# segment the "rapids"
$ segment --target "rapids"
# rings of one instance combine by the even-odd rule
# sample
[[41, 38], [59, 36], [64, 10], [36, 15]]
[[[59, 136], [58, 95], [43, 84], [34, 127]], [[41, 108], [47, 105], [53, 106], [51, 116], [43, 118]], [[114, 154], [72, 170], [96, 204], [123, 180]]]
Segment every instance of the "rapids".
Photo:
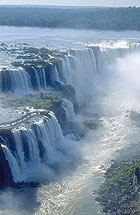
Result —
[[[70, 48], [69, 54], [62, 62], [60, 69], [55, 67], [55, 78], [65, 84], [72, 84], [76, 91], [76, 95], [83, 114], [79, 115], [76, 120], [95, 120], [98, 124], [97, 128], [88, 132], [84, 138], [80, 142], [76, 143], [63, 136], [60, 129], [59, 125], [49, 125], [53, 127], [51, 132], [56, 132], [51, 135], [51, 138], [60, 139], [60, 152], [68, 140], [68, 149], [66, 146], [66, 152], [70, 152], [70, 156], [65, 157], [61, 161], [61, 168], [65, 170], [59, 176], [50, 174], [51, 179], [49, 184], [43, 184], [36, 188], [25, 188], [21, 190], [17, 190], [8, 188], [4, 190], [0, 191], [0, 214], [11, 215], [96, 215], [103, 214], [99, 205], [95, 200], [96, 192], [104, 179], [103, 175], [106, 168], [110, 165], [111, 161], [117, 157], [123, 148], [123, 156], [127, 157], [135, 144], [137, 154], [140, 150], [139, 147], [140, 135], [139, 137], [140, 129], [129, 117], [131, 111], [140, 112], [140, 105], [139, 100], [140, 96], [139, 81], [139, 61], [140, 57], [139, 48], [139, 44], [137, 40], [139, 33], [132, 32], [129, 34], [126, 32], [99, 32], [85, 31], [83, 38], [77, 30], [77, 38], [73, 31], [62, 30], [63, 35], [59, 29], [59, 42], [57, 37], [49, 40], [54, 40], [56, 44], [60, 42], [62, 47], [64, 37], [64, 45], [68, 44], [68, 48]], [[18, 171], [18, 156], [16, 161], [11, 159], [11, 153], [4, 148], [7, 158], [11, 163], [12, 172], [15, 177], [15, 181], [20, 179], [20, 177], [26, 177], [19, 172], [25, 168], [26, 163], [22, 153], [21, 148], [18, 148], [20, 156], [20, 165], [23, 167]], [[67, 120], [75, 117], [72, 105], [69, 101], [64, 100], [62, 105], [66, 108]], [[82, 155], [82, 160], [69, 170], [64, 164], [68, 163], [77, 158], [78, 149]], [[30, 161], [35, 164], [33, 173], [35, 173], [37, 168], [36, 164], [40, 163], [38, 153], [35, 145], [30, 150], [37, 154], [32, 159], [37, 158]], [[56, 141], [49, 139], [48, 150], [50, 155], [55, 154]], [[42, 138], [41, 132], [44, 130], [44, 124], [39, 123], [38, 138]], [[17, 130], [14, 133], [14, 138], [17, 139], [16, 144], [20, 142], [20, 136]], [[34, 37], [32, 42], [35, 43], [40, 34], [38, 29], [37, 33]], [[32, 146], [32, 138], [34, 135], [26, 131], [31, 142]], [[48, 35], [53, 34], [55, 30], [48, 30]], [[73, 34], [72, 39], [68, 36], [67, 41], [65, 35]], [[25, 34], [26, 39], [31, 40], [30, 35]], [[44, 35], [41, 42], [45, 40], [45, 29], [43, 29]], [[44, 172], [44, 167], [41, 165], [39, 170]], [[59, 74], [60, 70], [63, 75], [62, 80]], [[74, 48], [69, 45], [73, 43]], [[11, 28], [13, 33], [15, 28]], [[28, 167], [26, 173], [28, 176]], [[17, 169], [18, 174], [14, 172]], [[20, 32], [17, 27], [16, 31]], [[129, 153], [127, 148], [130, 147]], [[93, 43], [96, 40], [94, 47]], [[44, 88], [47, 85], [43, 84]], [[110, 39], [108, 42], [106, 38]], [[78, 145], [75, 150], [76, 144]], [[75, 49], [76, 43], [78, 43]], [[36, 138], [34, 137], [34, 143]], [[50, 156], [50, 162], [52, 157]], [[68, 158], [67, 162], [65, 158]], [[96, 39], [98, 37], [98, 42]]]

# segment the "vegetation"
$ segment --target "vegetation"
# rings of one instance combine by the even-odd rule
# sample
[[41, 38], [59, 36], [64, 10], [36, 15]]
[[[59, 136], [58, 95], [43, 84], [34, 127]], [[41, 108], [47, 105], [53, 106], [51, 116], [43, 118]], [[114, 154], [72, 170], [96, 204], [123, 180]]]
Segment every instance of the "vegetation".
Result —
[[45, 47], [40, 48], [30, 47], [30, 45], [25, 43], [11, 44], [0, 43], [0, 52], [7, 53], [7, 54], [12, 56], [13, 59], [15, 59], [15, 61], [11, 63], [14, 67], [23, 67], [28, 66], [41, 67], [45, 67], [49, 64], [55, 64], [62, 60], [62, 58], [63, 58], [68, 55], [68, 51], [64, 50], [54, 49], [43, 48]]
[[[39, 67], [44, 67], [51, 63], [52, 64], [54, 64], [60, 61], [64, 56], [68, 54], [66, 51], [62, 51], [55, 49], [40, 48], [28, 47], [23, 47], [23, 50], [21, 47], [20, 50], [21, 53], [17, 56], [16, 57], [17, 60], [11, 63], [14, 67], [19, 67], [32, 66], [36, 67], [41, 66]], [[11, 53], [13, 49], [12, 49], [8, 51]], [[15, 55], [17, 51], [18, 52], [19, 49], [16, 49]]]
[[19, 26], [45, 27], [56, 28], [54, 27], [61, 28], [65, 28], [88, 29], [92, 29], [113, 30], [140, 30], [140, 8], [133, 7], [123, 8], [74, 8], [67, 9], [69, 8], [63, 8], [31, 7], [8, 7], [4, 6], [0, 8], [0, 25]]
[[136, 203], [137, 208], [136, 211], [138, 214], [139, 215], [140, 215], [140, 192], [138, 195], [137, 205]]
[[95, 122], [91, 120], [92, 121], [85, 121], [84, 123], [85, 127], [86, 127], [91, 130], [94, 130], [98, 128], [98, 123]]
[[[15, 109], [19, 107], [25, 107], [25, 108], [30, 106], [36, 109], [43, 109], [52, 110], [53, 104], [59, 103], [61, 100], [58, 94], [52, 92], [48, 93], [48, 92], [46, 93], [40, 93], [33, 95], [20, 96], [8, 97], [7, 99], [3, 99], [3, 107], [10, 107]], [[26, 111], [28, 110], [26, 109], [25, 109]]]
[[107, 213], [114, 214], [136, 214], [136, 211], [140, 213], [140, 198], [138, 194], [138, 190], [137, 177], [134, 184], [134, 179], [136, 170], [140, 165], [140, 161], [134, 161], [132, 162], [126, 162], [116, 163], [111, 166], [106, 172], [105, 177], [105, 181], [103, 185], [101, 187], [99, 192], [99, 196], [97, 199], [98, 203], [99, 201], [103, 207], [103, 211]]

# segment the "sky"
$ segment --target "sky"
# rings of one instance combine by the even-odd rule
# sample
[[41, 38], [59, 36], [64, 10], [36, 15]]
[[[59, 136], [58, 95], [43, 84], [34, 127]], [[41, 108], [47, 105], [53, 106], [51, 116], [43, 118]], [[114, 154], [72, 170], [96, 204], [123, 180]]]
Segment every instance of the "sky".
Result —
[[28, 4], [41, 5], [57, 5], [74, 6], [124, 6], [139, 6], [140, 8], [140, 0], [0, 0], [0, 5], [7, 5], [5, 4], [14, 5], [12, 4], [17, 5], [15, 4], [22, 5]]

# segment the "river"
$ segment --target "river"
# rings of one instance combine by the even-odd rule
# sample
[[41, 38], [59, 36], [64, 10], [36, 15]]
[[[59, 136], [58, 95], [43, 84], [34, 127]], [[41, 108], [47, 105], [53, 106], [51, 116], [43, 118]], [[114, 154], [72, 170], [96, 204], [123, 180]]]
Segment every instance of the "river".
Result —
[[[98, 82], [98, 87], [96, 86], [91, 99], [86, 105], [86, 112], [92, 116], [97, 116], [99, 123], [97, 129], [89, 131], [83, 139], [78, 144], [84, 159], [77, 168], [70, 172], [67, 172], [61, 177], [47, 185], [43, 185], [37, 188], [25, 188], [22, 190], [7, 189], [0, 192], [0, 214], [11, 215], [94, 215], [103, 214], [99, 205], [95, 200], [96, 196], [96, 192], [101, 184], [104, 180], [104, 173], [106, 168], [110, 165], [111, 161], [117, 157], [122, 149], [127, 149], [130, 146], [136, 145], [136, 151], [140, 151], [140, 150], [137, 144], [140, 140], [139, 132], [140, 133], [139, 127], [136, 126], [129, 117], [129, 114], [133, 111], [140, 112], [140, 105], [139, 100], [140, 96], [139, 81], [139, 61], [140, 57], [139, 53], [135, 53], [117, 60], [117, 61], [114, 65], [106, 67], [106, 73], [100, 75]], [[137, 42], [140, 37], [140, 33], [127, 31], [121, 32], [102, 31], [70, 30], [62, 29], [28, 28], [0, 27], [1, 34], [0, 39], [1, 42], [27, 42], [36, 46], [43, 46], [45, 43], [48, 47], [55, 48], [62, 48], [81, 47], [88, 45], [101, 43], [105, 45], [110, 44], [124, 45], [128, 42]], [[127, 157], [126, 151], [124, 150], [124, 157]]]

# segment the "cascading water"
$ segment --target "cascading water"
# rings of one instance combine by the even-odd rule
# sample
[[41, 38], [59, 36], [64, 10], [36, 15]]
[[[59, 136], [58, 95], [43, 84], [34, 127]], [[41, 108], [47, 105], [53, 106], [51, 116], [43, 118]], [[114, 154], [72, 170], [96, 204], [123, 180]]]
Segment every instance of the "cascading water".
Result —
[[54, 86], [56, 81], [63, 85], [72, 85], [76, 92], [77, 101], [80, 103], [86, 99], [90, 98], [94, 89], [95, 84], [98, 78], [98, 74], [109, 64], [112, 64], [116, 62], [117, 58], [122, 57], [129, 53], [139, 50], [139, 45], [133, 44], [129, 44], [127, 47], [123, 48], [107, 47], [89, 46], [89, 48], [79, 49], [73, 49], [69, 50], [69, 54], [64, 56], [58, 63], [57, 66], [52, 64], [51, 64], [46, 67], [36, 67], [24, 68], [26, 69], [21, 68], [9, 70], [0, 70], [0, 92], [10, 92], [27, 94], [33, 90], [46, 90], [50, 86]]
[[121, 48], [111, 47], [105, 47], [89, 46], [89, 48], [79, 49], [74, 49], [69, 51], [69, 55], [64, 57], [60, 63], [59, 64], [58, 70], [59, 78], [58, 80], [65, 85], [69, 85], [69, 84], [73, 86], [76, 92], [76, 97], [79, 104], [88, 100], [92, 97], [96, 85], [96, 81], [98, 84], [98, 78], [99, 74], [103, 72], [108, 65], [111, 65], [117, 62], [117, 59], [126, 56], [128, 53], [135, 52], [139, 49], [140, 45], [134, 45], [130, 44], [125, 47]]
[[35, 73], [35, 78], [37, 85], [36, 87], [38, 90], [43, 89], [47, 89], [47, 82], [46, 78], [45, 69], [43, 68], [36, 68], [32, 67]]
[[60, 82], [58, 71], [56, 66], [54, 66], [54, 69], [52, 73], [51, 72], [51, 76], [52, 84], [53, 82], [57, 82], [61, 83], [61, 80]]
[[8, 91], [16, 93], [27, 93], [31, 91], [31, 85], [30, 78], [28, 74], [25, 69], [21, 68], [17, 68], [19, 69], [8, 70], [4, 70], [0, 71], [0, 91], [3, 92], [8, 92]]
[[[70, 150], [71, 146], [67, 145], [69, 140], [64, 137], [60, 126], [57, 120], [52, 112], [50, 112], [49, 117], [45, 117], [37, 121], [30, 127], [22, 127], [17, 129], [13, 129], [12, 132], [13, 139], [14, 149], [9, 148], [9, 144], [12, 144], [8, 138], [9, 137], [5, 137], [4, 145], [2, 143], [2, 147], [9, 164], [12, 174], [14, 182], [18, 182], [38, 181], [45, 179], [48, 179], [53, 176], [49, 174], [55, 174], [56, 168], [58, 172], [63, 165], [63, 168], [73, 162], [71, 158], [72, 155]], [[34, 170], [35, 167], [35, 172]]]
[[[48, 118], [39, 120], [32, 126], [27, 126], [17, 129], [12, 129], [13, 140], [9, 146], [8, 137], [4, 140], [0, 139], [2, 149], [7, 159], [15, 181], [40, 181], [44, 179], [52, 179], [53, 182], [48, 185], [41, 186], [36, 189], [26, 189], [19, 191], [16, 198], [10, 192], [7, 192], [8, 198], [4, 199], [5, 195], [1, 195], [1, 199], [8, 202], [10, 194], [13, 204], [11, 207], [7, 203], [5, 207], [1, 206], [4, 211], [9, 214], [27, 214], [44, 215], [49, 214], [53, 215], [60, 214], [67, 215], [82, 214], [95, 215], [100, 214], [98, 206], [95, 202], [92, 190], [97, 188], [103, 179], [103, 165], [106, 167], [116, 152], [130, 142], [139, 142], [139, 130], [134, 131], [130, 124], [128, 117], [129, 113], [125, 111], [132, 108], [130, 104], [130, 95], [126, 92], [120, 90], [117, 83], [115, 86], [109, 75], [116, 72], [115, 68], [106, 73], [105, 67], [110, 64], [114, 64], [118, 58], [122, 58], [127, 54], [138, 50], [139, 46], [129, 46], [127, 48], [92, 46], [88, 48], [69, 50], [69, 54], [63, 57], [59, 64], [53, 65], [48, 76], [48, 68], [32, 68], [26, 69], [31, 85], [31, 90], [38, 90], [47, 89], [48, 86], [55, 86], [55, 81], [59, 82], [61, 86], [71, 84], [75, 89], [77, 99], [79, 103], [84, 102], [89, 105], [92, 99], [90, 97], [95, 89], [95, 83], [98, 75], [105, 73], [106, 78], [104, 82], [108, 79], [114, 85], [107, 91], [109, 84], [101, 82], [99, 85], [102, 89], [104, 93], [99, 95], [95, 95], [92, 106], [89, 107], [90, 112], [94, 116], [98, 115], [101, 119], [102, 127], [91, 132], [83, 141], [79, 141], [82, 152], [87, 162], [81, 164], [71, 175], [69, 174], [61, 181], [53, 181], [56, 173], [61, 169], [68, 165], [73, 165], [78, 159], [78, 150], [76, 150], [77, 143], [69, 142], [69, 140], [62, 135], [61, 129], [54, 115]], [[67, 123], [76, 117], [75, 116], [72, 103], [63, 98], [62, 105], [66, 115]], [[121, 64], [121, 68], [125, 77], [128, 76], [128, 71], [122, 67], [127, 67], [128, 59], [125, 64]], [[18, 200], [23, 200], [23, 208], [21, 208]], [[31, 200], [36, 205], [31, 205]], [[29, 208], [33, 210], [30, 213], [28, 210]], [[0, 78], [0, 83], [4, 82]], [[17, 201], [17, 207], [14, 206]], [[36, 202], [40, 203], [39, 207]], [[14, 146], [11, 149], [10, 145]], [[133, 70], [133, 66], [130, 68]], [[10, 209], [8, 212], [8, 206]]]
[[[64, 140], [60, 126], [57, 121], [53, 114], [51, 117], [35, 124], [36, 126], [29, 128], [25, 128], [12, 130], [13, 137], [16, 150], [12, 151], [7, 144], [1, 144], [6, 157], [9, 162], [13, 177], [15, 182], [28, 180], [25, 169], [31, 168], [35, 165], [40, 167], [42, 162], [50, 167], [54, 167], [53, 162], [55, 162], [55, 159], [61, 160], [60, 156], [64, 150], [61, 144]], [[57, 66], [51, 66], [51, 77], [52, 83], [56, 81], [64, 84], [65, 85], [72, 85], [76, 92], [76, 96], [79, 103], [85, 101], [90, 98], [93, 92], [95, 85], [96, 77], [102, 67], [106, 65], [113, 64], [116, 59], [123, 56], [127, 53], [133, 50], [137, 50], [139, 48], [136, 46], [128, 48], [122, 49], [106, 49], [100, 50], [99, 47], [93, 47], [82, 49], [74, 49], [69, 51], [69, 54], [62, 59]], [[12, 71], [1, 71], [0, 75], [1, 85], [1, 90], [2, 92], [5, 86], [5, 91], [10, 90], [14, 92], [20, 92], [20, 90], [27, 93], [33, 88], [32, 84], [31, 73], [27, 70], [20, 68]], [[46, 68], [31, 68], [34, 72], [34, 76], [36, 83], [36, 89], [47, 89], [48, 84], [47, 81], [47, 73]], [[75, 115], [72, 103], [66, 99], [62, 99], [62, 107], [65, 111], [66, 119], [68, 123], [75, 119]]]
[[[76, 97], [78, 101], [79, 102], [84, 100], [84, 99], [87, 95], [90, 96], [91, 94], [94, 83], [95, 78], [97, 73], [98, 73], [97, 69], [97, 65], [95, 55], [92, 49], [83, 49], [79, 50], [70, 50], [69, 55], [64, 58], [60, 64], [61, 64], [59, 67], [59, 72], [60, 76], [59, 79], [66, 85], [72, 85], [74, 88], [76, 92]], [[82, 91], [83, 93], [80, 92]]]
[[75, 120], [76, 116], [74, 110], [73, 105], [69, 100], [65, 99], [63, 99], [62, 102], [62, 107], [63, 107], [65, 111], [66, 119], [68, 123]]

